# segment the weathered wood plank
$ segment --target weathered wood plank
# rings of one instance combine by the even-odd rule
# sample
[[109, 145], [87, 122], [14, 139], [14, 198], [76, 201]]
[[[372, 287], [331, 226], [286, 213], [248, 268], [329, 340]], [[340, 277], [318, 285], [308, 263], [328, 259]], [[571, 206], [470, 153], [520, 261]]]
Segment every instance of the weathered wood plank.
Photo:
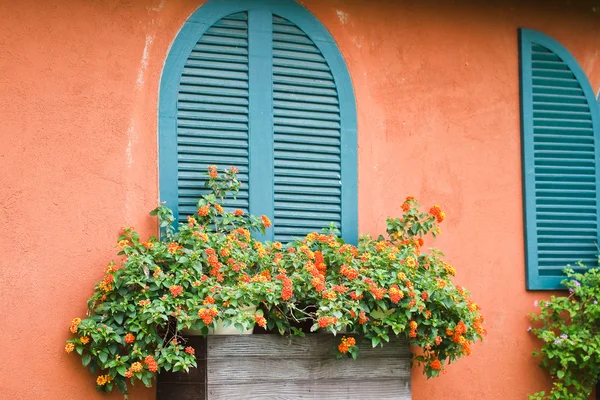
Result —
[[208, 385], [208, 400], [229, 400], [234, 399], [257, 400], [273, 399], [282, 400], [351, 400], [355, 399], [366, 400], [411, 400], [410, 381], [392, 380], [377, 381], [373, 380], [365, 380], [358, 376], [354, 380], [328, 381], [326, 385], [319, 384], [314, 381], [291, 381], [259, 382], [247, 384], [238, 384]]
[[304, 379], [313, 380], [321, 380], [344, 379], [352, 380], [358, 377], [363, 381], [382, 379], [405, 380], [410, 380], [410, 362], [408, 358], [394, 358], [390, 357], [380, 358], [337, 359], [331, 355], [326, 359], [320, 360], [316, 359], [268, 358], [253, 357], [249, 358], [239, 358], [234, 361], [230, 358], [226, 359], [209, 359], [207, 377], [209, 384], [225, 384], [232, 381], [239, 383], [247, 383], [261, 381], [265, 379], [273, 381], [300, 380]]
[[287, 338], [275, 335], [227, 336], [212, 336], [207, 338], [207, 392], [209, 400], [236, 399], [277, 399], [284, 400], [325, 399], [330, 400], [353, 399], [410, 399], [410, 354], [408, 344], [405, 340], [394, 338], [386, 346], [374, 348], [368, 343], [358, 341], [360, 355], [356, 361], [349, 358], [335, 359], [335, 348], [341, 338], [325, 334], [316, 334], [303, 337]]
[[[286, 338], [278, 335], [263, 334], [255, 335], [209, 336], [205, 344], [199, 341], [195, 343], [198, 347], [196, 355], [201, 357], [206, 348], [206, 359], [198, 360], [199, 368], [188, 375], [183, 373], [172, 374], [164, 373], [159, 376], [157, 399], [208, 400], [242, 399], [255, 400], [269, 399], [288, 400], [337, 400], [348, 399], [407, 400], [411, 399], [410, 378], [410, 351], [406, 340], [395, 338], [383, 347], [372, 348], [369, 342], [358, 341], [360, 355], [356, 361], [349, 358], [335, 359], [335, 349], [341, 338], [326, 334], [313, 334], [302, 337]], [[190, 344], [196, 339], [190, 339]]]
[[[341, 337], [325, 334], [311, 334], [304, 337], [295, 337], [289, 338], [276, 335], [255, 335], [208, 336], [207, 359], [231, 357], [269, 357], [273, 355], [292, 359], [305, 358], [327, 358], [333, 355]], [[407, 340], [393, 337], [382, 347], [373, 348], [369, 343], [362, 343], [357, 338], [360, 351], [359, 358], [380, 357], [411, 357]]]

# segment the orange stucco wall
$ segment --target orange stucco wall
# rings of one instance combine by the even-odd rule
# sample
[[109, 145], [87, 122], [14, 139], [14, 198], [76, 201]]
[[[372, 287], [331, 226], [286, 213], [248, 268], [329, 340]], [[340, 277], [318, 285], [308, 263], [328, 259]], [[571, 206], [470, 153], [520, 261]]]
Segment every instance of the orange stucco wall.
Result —
[[[417, 372], [413, 374], [413, 399], [452, 398], [475, 399], [523, 399], [526, 393], [542, 389], [548, 383], [530, 355], [534, 342], [525, 332], [533, 300], [542, 294], [525, 292], [523, 262], [517, 32], [519, 25], [541, 30], [563, 43], [579, 61], [597, 91], [600, 87], [600, 8], [567, 1], [546, 2], [544, 7], [526, 2], [439, 2], [339, 0], [308, 0], [301, 2], [315, 14], [331, 32], [346, 59], [355, 86], [359, 125], [359, 199], [361, 232], [380, 233], [386, 215], [398, 213], [403, 197], [414, 194], [426, 205], [439, 202], [448, 214], [443, 236], [436, 243], [458, 269], [458, 281], [470, 289], [486, 314], [489, 334], [484, 343], [474, 346], [473, 355], [452, 366], [444, 377], [428, 382]], [[155, 233], [154, 223], [146, 213], [158, 202], [157, 97], [162, 66], [170, 45], [185, 19], [201, 4], [202, 0], [0, 1], [0, 251], [0, 324], [3, 342], [0, 352], [0, 399], [98, 399], [91, 375], [82, 369], [77, 358], [62, 351], [71, 318], [85, 313], [85, 302], [107, 261], [114, 255], [115, 239], [121, 225], [131, 225], [148, 234]], [[153, 399], [153, 391], [137, 390], [133, 398]]]

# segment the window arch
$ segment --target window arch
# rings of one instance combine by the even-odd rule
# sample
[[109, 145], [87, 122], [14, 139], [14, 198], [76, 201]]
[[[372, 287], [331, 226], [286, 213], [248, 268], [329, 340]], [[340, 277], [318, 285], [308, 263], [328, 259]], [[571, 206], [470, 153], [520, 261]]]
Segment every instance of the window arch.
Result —
[[204, 183], [202, 176], [209, 164], [238, 167], [244, 186], [236, 200], [229, 199], [226, 205], [232, 208], [241, 208], [254, 214], [265, 214], [273, 219], [274, 227], [265, 239], [287, 241], [334, 223], [341, 229], [343, 238], [349, 242], [357, 242], [357, 138], [355, 101], [350, 77], [343, 58], [330, 34], [312, 14], [292, 0], [210, 0], [190, 16], [177, 36], [167, 57], [160, 84], [159, 123], [160, 196], [173, 209], [179, 221], [194, 212], [196, 199], [203, 193]]

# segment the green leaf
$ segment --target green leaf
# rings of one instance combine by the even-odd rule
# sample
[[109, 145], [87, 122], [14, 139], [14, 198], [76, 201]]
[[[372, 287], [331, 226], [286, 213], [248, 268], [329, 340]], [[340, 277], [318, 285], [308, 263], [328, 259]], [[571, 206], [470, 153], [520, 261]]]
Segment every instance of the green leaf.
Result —
[[104, 351], [103, 351], [99, 353], [99, 358], [102, 363], [106, 363], [106, 362], [108, 358], [108, 353]]
[[125, 377], [125, 374], [127, 370], [126, 366], [122, 365], [120, 366], [118, 366], [117, 369], [118, 373], [122, 376]]
[[82, 356], [82, 363], [85, 368], [90, 362], [91, 360], [91, 355], [88, 353], [87, 353]]
[[372, 347], [374, 348], [378, 345], [380, 344], [380, 339], [378, 337], [374, 337], [370, 340], [372, 341]]
[[118, 313], [113, 315], [114, 320], [120, 325], [124, 324], [123, 323], [123, 315], [122, 313]]
[[109, 350], [112, 355], [116, 355], [118, 350], [118, 347], [116, 343], [111, 343], [108, 347]]
[[564, 377], [565, 373], [566, 372], [562, 370], [558, 370], [560, 371], [557, 371], [557, 376], [560, 380], [561, 379]]

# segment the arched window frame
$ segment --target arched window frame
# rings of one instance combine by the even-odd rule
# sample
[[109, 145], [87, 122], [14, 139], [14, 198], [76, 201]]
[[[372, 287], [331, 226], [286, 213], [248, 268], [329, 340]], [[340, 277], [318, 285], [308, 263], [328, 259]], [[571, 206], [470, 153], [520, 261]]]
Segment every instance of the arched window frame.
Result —
[[[229, 15], [241, 12], [249, 12], [249, 23], [271, 24], [271, 13], [287, 19], [306, 33], [318, 48], [328, 64], [335, 81], [339, 101], [341, 124], [341, 202], [342, 238], [349, 243], [356, 243], [358, 239], [357, 160], [357, 130], [356, 109], [352, 82], [345, 62], [334, 40], [325, 27], [306, 9], [292, 0], [209, 0], [195, 11], [187, 20], [176, 37], [168, 54], [161, 78], [159, 100], [159, 188], [161, 201], [166, 201], [168, 206], [174, 207], [175, 221], [178, 221], [177, 198], [177, 100], [179, 80], [182, 74], [186, 59], [201, 36], [220, 19]], [[273, 215], [273, 199], [250, 198], [251, 202], [261, 207], [251, 208], [250, 213]], [[251, 122], [250, 130], [272, 129], [272, 111], [271, 117]], [[255, 96], [249, 103], [250, 114], [261, 102], [272, 103], [272, 96]], [[268, 64], [269, 53], [251, 60], [249, 81], [252, 82], [252, 69], [259, 67], [260, 63]], [[251, 183], [254, 175], [265, 171], [250, 171]], [[272, 35], [267, 28], [263, 34]], [[272, 142], [265, 145], [272, 146]]]

